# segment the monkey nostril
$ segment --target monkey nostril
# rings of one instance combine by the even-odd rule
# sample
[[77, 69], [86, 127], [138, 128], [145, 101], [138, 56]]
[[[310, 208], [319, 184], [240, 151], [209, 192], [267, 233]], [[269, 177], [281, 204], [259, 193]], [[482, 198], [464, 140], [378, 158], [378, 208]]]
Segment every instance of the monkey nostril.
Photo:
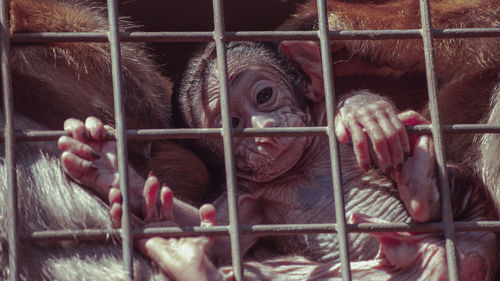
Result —
[[276, 122], [274, 119], [264, 116], [253, 116], [251, 120], [252, 127], [255, 128], [265, 128], [274, 127], [276, 126]]

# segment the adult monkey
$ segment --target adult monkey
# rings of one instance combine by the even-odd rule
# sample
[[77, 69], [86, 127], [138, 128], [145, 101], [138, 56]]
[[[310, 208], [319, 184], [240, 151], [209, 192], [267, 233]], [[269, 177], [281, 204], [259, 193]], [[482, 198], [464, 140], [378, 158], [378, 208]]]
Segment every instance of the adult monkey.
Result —
[[[389, 149], [376, 156], [377, 163], [383, 163], [383, 158], [398, 164], [389, 171], [394, 181], [377, 170], [365, 170], [357, 164], [352, 147], [346, 144], [341, 145], [342, 176], [347, 215], [357, 221], [372, 221], [385, 220], [403, 222], [415, 221], [426, 222], [440, 218], [439, 195], [436, 184], [432, 142], [427, 135], [410, 141], [408, 145], [395, 128], [403, 128], [401, 123], [410, 124], [426, 122], [415, 112], [398, 113], [385, 98], [360, 90], [338, 105], [347, 117], [339, 117], [343, 123], [354, 112], [364, 112], [355, 123], [363, 124], [376, 147], [385, 141], [390, 142]], [[235, 153], [238, 182], [240, 221], [243, 225], [286, 223], [334, 223], [332, 187], [327, 139], [323, 137], [302, 136], [298, 137], [260, 137], [235, 139]], [[326, 125], [319, 52], [315, 43], [301, 42], [282, 42], [279, 51], [276, 45], [251, 42], [232, 42], [227, 49], [232, 125], [239, 128], [289, 127], [315, 125]], [[353, 275], [357, 278], [376, 278], [380, 280], [443, 280], [446, 276], [443, 239], [439, 234], [393, 233], [376, 234], [380, 241], [366, 234], [350, 234], [350, 256], [353, 261]], [[339, 275], [337, 241], [334, 234], [305, 234], [270, 240], [269, 249], [287, 255], [274, 259], [258, 253], [255, 262], [245, 262], [249, 280], [337, 279]], [[120, 209], [118, 191], [113, 183], [116, 173], [113, 163], [113, 143], [101, 141], [103, 123], [90, 117], [85, 123], [73, 119], [68, 121], [66, 129], [74, 138], [61, 138], [59, 143], [65, 151], [62, 156], [63, 163], [70, 175], [96, 189], [99, 193], [110, 194], [113, 220], [119, 221]], [[230, 251], [227, 237], [218, 237], [212, 250], [208, 250], [211, 243], [207, 238], [168, 239], [156, 238], [136, 243], [141, 251], [159, 263], [164, 270], [183, 280], [196, 280], [201, 277], [211, 280], [220, 280], [227, 269], [218, 272], [207, 257], [209, 254], [217, 267], [227, 264]], [[188, 63], [176, 93], [177, 112], [183, 119], [185, 126], [207, 128], [220, 126], [219, 90], [214, 44], [210, 44]], [[494, 218], [494, 214], [488, 207], [481, 183], [466, 169], [450, 164], [449, 169], [455, 219], [475, 221]], [[490, 246], [495, 240], [495, 234], [487, 232], [457, 233], [461, 278], [468, 280], [489, 280], [495, 255]], [[193, 223], [177, 216], [192, 217], [196, 210], [179, 211], [170, 201], [172, 196], [165, 187], [162, 191], [163, 217], [173, 219], [170, 209], [176, 212], [177, 224]], [[195, 149], [211, 154], [216, 160], [224, 156], [220, 140], [203, 139], [194, 143]], [[246, 258], [251, 258], [252, 250], [262, 250], [258, 243], [262, 238], [255, 235], [242, 235], [242, 251]], [[146, 202], [155, 202], [159, 183], [153, 178], [136, 182], [145, 187]], [[218, 213], [217, 220], [223, 224], [228, 223], [226, 197], [222, 196], [214, 203]], [[215, 209], [205, 207], [200, 210], [202, 221], [208, 224], [215, 224]], [[87, 141], [80, 138], [78, 130], [88, 130], [95, 140]], [[145, 217], [154, 217], [157, 205], [149, 203]], [[193, 277], [185, 272], [186, 267], [198, 269]], [[411, 154], [405, 162], [403, 154], [406, 144]], [[374, 123], [372, 118], [381, 113], [388, 114]], [[94, 152], [106, 156], [97, 160], [90, 157]], [[189, 255], [177, 254], [181, 249]], [[358, 213], [374, 215], [375, 219]], [[304, 255], [308, 260], [292, 254]], [[300, 65], [299, 70], [291, 61]]]
[[[14, 43], [11, 48], [11, 61], [16, 130], [35, 130], [60, 129], [63, 121], [71, 116], [85, 117], [88, 113], [98, 116], [110, 124], [114, 123], [111, 81], [111, 63], [108, 43], [88, 43], [55, 42], [51, 43]], [[87, 192], [65, 177], [58, 159], [60, 153], [54, 143], [30, 143], [16, 143], [18, 193], [21, 235], [35, 231], [98, 228], [111, 228], [108, 209], [96, 195]], [[95, 242], [84, 244], [68, 241], [49, 243], [20, 242], [20, 280], [77, 280], [83, 277], [93, 280], [127, 280], [123, 267], [121, 246], [107, 242]], [[170, 125], [170, 106], [171, 82], [160, 74], [158, 65], [154, 62], [143, 44], [135, 43], [122, 43], [122, 56], [124, 100], [128, 128], [164, 128]], [[99, 7], [78, 1], [33, 0], [13, 0], [9, 2], [10, 33], [29, 32], [108, 31], [107, 18]], [[179, 178], [162, 178], [162, 181], [178, 182], [183, 188], [193, 185], [198, 191], [206, 182], [204, 165], [190, 152], [173, 143], [160, 143], [163, 153], [162, 159], [174, 169], [169, 171]], [[6, 240], [8, 225], [6, 178], [2, 176], [0, 183], [0, 280], [7, 280], [9, 276], [9, 251]], [[165, 275], [156, 270], [154, 265], [137, 254], [133, 260], [137, 278], [143, 280], [166, 280]], [[148, 145], [129, 142], [129, 158], [138, 171], [147, 170], [150, 150]], [[0, 167], [3, 176], [6, 170], [2, 145]], [[141, 191], [135, 198], [133, 209], [137, 210], [141, 202]], [[196, 170], [190, 177], [183, 177], [184, 168]], [[121, 28], [128, 29], [133, 27], [130, 23], [121, 22]]]
[[[491, 124], [498, 122], [496, 118], [500, 113], [498, 98], [492, 97], [493, 90], [500, 80], [500, 37], [490, 38], [434, 39], [436, 72], [439, 89], [438, 97], [440, 104], [441, 119], [444, 124], [485, 122]], [[399, 108], [416, 108], [426, 97], [423, 45], [421, 40], [349, 40], [345, 41], [332, 41], [334, 68], [340, 93], [355, 86], [373, 90], [391, 97]], [[418, 1], [409, 0], [367, 1], [346, 1], [328, 0], [327, 4], [330, 29], [336, 30], [393, 29], [419, 29], [421, 20]], [[467, 134], [446, 136], [446, 150], [448, 159], [476, 169], [486, 183], [488, 191], [495, 202], [496, 209], [500, 212], [500, 162], [496, 156], [500, 148], [498, 134], [483, 137], [473, 141], [475, 135]], [[493, 0], [465, 1], [440, 0], [430, 2], [432, 27], [440, 29], [451, 28], [459, 28], [500, 27], [500, 2]], [[279, 29], [284, 30], [309, 30], [317, 28], [317, 14], [316, 1], [305, 1], [296, 11]], [[421, 110], [425, 117], [429, 117], [427, 105], [423, 105]], [[365, 140], [361, 140], [360, 145], [365, 145]]]
[[[101, 118], [106, 124], [114, 124], [110, 47], [108, 43], [87, 43], [53, 42], [51, 43], [14, 43], [11, 49], [11, 57], [15, 110], [50, 129], [58, 130], [66, 119], [72, 117], [82, 119], [90, 115]], [[166, 128], [171, 126], [170, 102], [172, 82], [161, 74], [159, 65], [155, 61], [143, 43], [121, 43], [124, 105], [127, 129]], [[108, 32], [108, 19], [102, 12], [100, 7], [79, 1], [33, 0], [12, 0], [9, 9], [11, 20], [10, 32]], [[156, 174], [174, 187], [181, 186], [185, 189], [196, 189], [198, 195], [208, 181], [204, 166], [193, 154], [172, 142], [132, 142], [128, 145], [130, 158], [133, 165], [144, 177], [150, 169], [151, 151], [162, 151], [161, 156], [155, 158], [155, 167], [163, 170]], [[120, 21], [121, 29], [130, 30], [137, 27], [126, 21]], [[189, 180], [182, 176], [192, 170], [197, 172]], [[192, 200], [197, 201], [197, 196], [193, 195]]]

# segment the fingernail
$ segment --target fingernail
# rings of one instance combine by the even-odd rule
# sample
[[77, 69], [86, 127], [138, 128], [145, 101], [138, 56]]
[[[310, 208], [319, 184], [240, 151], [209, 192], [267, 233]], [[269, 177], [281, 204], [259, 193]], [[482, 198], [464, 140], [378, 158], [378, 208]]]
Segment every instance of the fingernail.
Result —
[[100, 155], [96, 152], [95, 151], [91, 151], [90, 153], [92, 158], [95, 160], [100, 159]]
[[400, 172], [402, 169], [402, 163], [398, 163], [397, 167], [397, 171]]

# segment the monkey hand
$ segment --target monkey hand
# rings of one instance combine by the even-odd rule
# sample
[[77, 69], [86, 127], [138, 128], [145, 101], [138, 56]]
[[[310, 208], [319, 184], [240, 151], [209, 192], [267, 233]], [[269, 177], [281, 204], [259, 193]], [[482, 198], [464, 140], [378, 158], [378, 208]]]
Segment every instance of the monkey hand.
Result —
[[375, 161], [379, 169], [389, 174], [393, 170], [401, 170], [404, 161], [409, 152], [409, 144], [408, 137], [402, 122], [397, 116], [398, 112], [397, 108], [389, 101], [385, 98], [365, 91], [361, 91], [350, 96], [340, 103], [338, 111], [335, 120], [335, 130], [338, 140], [343, 143], [346, 143], [350, 134], [352, 141], [357, 161], [366, 171], [370, 168], [370, 159], [368, 138], [370, 139], [375, 155]]
[[[425, 135], [413, 135], [409, 138], [411, 153], [403, 165], [401, 171], [392, 171], [391, 177], [396, 181], [401, 199], [405, 204], [410, 216], [417, 222], [425, 222], [440, 219], [440, 195], [438, 191], [435, 164], [435, 155], [431, 136]], [[406, 111], [397, 116], [405, 125], [430, 124], [427, 120], [417, 113], [413, 111]]]
[[[199, 237], [167, 238], [157, 237], [138, 239], [134, 241], [135, 247], [144, 255], [148, 257], [159, 265], [165, 272], [176, 280], [182, 281], [197, 280], [223, 280], [223, 277], [211, 261], [207, 253], [213, 244], [213, 237], [201, 236]], [[157, 178], [150, 174], [147, 179], [143, 191], [143, 217], [146, 227], [178, 227], [179, 225], [174, 222], [173, 203], [173, 193], [168, 187], [164, 186], [160, 188], [160, 184]], [[112, 220], [114, 225], [119, 227], [122, 213], [120, 192], [117, 188], [113, 187], [110, 191], [109, 197], [111, 206], [110, 211]], [[202, 227], [211, 226], [215, 225], [216, 221], [216, 215], [215, 208], [208, 204], [201, 207], [199, 211]], [[157, 207], [157, 198], [159, 192], [161, 205], [158, 211]], [[133, 222], [137, 224], [137, 220]]]
[[[118, 187], [119, 181], [119, 176], [117, 163], [116, 142], [104, 140], [111, 127], [103, 124], [102, 121], [94, 117], [88, 117], [85, 122], [75, 119], [67, 119], [64, 124], [64, 129], [70, 136], [62, 136], [58, 141], [58, 146], [63, 152], [61, 156], [61, 163], [67, 175], [77, 182], [89, 188], [101, 196], [102, 200], [106, 200], [111, 187]], [[129, 180], [131, 188], [131, 192], [141, 194], [144, 183], [144, 179], [140, 176], [129, 166]], [[133, 203], [134, 212], [138, 212], [139, 204]], [[140, 194], [137, 198], [141, 198]]]

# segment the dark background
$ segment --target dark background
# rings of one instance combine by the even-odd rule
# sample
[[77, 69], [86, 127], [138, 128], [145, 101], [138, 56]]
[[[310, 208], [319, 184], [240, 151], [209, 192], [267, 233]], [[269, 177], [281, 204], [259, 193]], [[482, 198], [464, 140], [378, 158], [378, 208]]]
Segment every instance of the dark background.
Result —
[[[213, 9], [211, 0], [118, 0], [120, 15], [130, 18], [133, 22], [142, 26], [140, 31], [213, 31]], [[224, 5], [226, 31], [256, 31], [273, 30], [292, 13], [297, 4], [304, 2], [297, 0], [225, 0]], [[175, 79], [181, 66], [189, 54], [199, 45], [195, 43], [150, 43], [149, 45], [154, 51], [165, 70], [165, 74]]]

